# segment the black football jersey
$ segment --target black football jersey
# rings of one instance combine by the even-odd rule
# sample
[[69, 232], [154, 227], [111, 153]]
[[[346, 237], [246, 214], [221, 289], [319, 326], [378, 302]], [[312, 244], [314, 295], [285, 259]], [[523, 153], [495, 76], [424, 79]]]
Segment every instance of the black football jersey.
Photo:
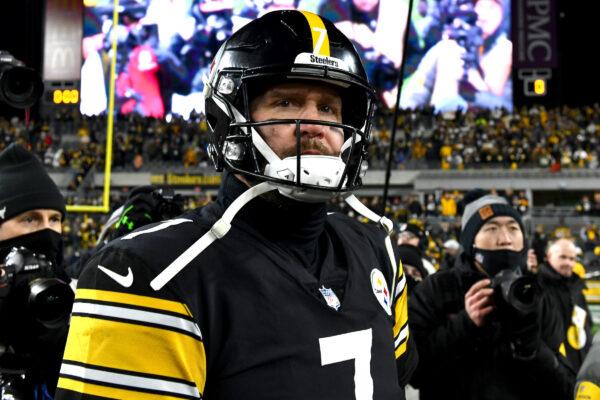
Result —
[[[306, 270], [282, 247], [267, 239], [251, 225], [235, 218], [228, 234], [210, 245], [198, 256], [188, 260], [184, 269], [159, 290], [153, 290], [149, 284], [162, 270], [187, 251], [209, 230], [214, 220], [204, 211], [211, 206], [147, 227], [112, 242], [89, 261], [79, 280], [56, 399], [116, 398], [121, 399], [262, 399], [397, 400], [405, 397], [401, 381], [407, 367], [407, 297], [402, 267], [398, 266], [395, 277], [384, 244], [385, 233], [340, 214], [329, 214], [319, 241], [322, 251], [320, 280]], [[346, 272], [343, 287], [336, 286], [339, 269]]]

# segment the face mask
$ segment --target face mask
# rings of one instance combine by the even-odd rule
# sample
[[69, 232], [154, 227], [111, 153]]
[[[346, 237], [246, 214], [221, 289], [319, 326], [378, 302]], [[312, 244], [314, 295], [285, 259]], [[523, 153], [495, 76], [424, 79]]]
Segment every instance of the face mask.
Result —
[[35, 253], [39, 254], [43, 254], [54, 263], [57, 269], [59, 270], [63, 260], [62, 249], [63, 251], [62, 235], [53, 230], [48, 228], [28, 234], [19, 236], [9, 239], [0, 242], [0, 263], [3, 261], [13, 247], [17, 247], [22, 246]]
[[504, 250], [485, 250], [474, 247], [473, 250], [473, 259], [482, 266], [483, 270], [491, 277], [494, 277], [500, 271], [505, 269], [522, 270], [526, 267], [527, 251], [525, 248], [520, 251]]

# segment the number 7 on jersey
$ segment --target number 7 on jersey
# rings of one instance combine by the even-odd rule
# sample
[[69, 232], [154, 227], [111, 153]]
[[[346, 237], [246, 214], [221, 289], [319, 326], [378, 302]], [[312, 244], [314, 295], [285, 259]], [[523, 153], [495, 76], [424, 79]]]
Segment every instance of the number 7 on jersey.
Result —
[[370, 327], [369, 329], [332, 336], [319, 339], [322, 366], [337, 363], [354, 359], [355, 371], [354, 375], [355, 389], [355, 400], [373, 400], [373, 382], [370, 371], [371, 352], [372, 342], [372, 331]]

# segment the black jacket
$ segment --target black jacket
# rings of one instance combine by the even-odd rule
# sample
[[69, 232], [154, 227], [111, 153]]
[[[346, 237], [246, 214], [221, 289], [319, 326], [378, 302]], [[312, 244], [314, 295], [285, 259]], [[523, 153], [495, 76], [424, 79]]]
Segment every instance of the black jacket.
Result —
[[[395, 279], [383, 241], [385, 234], [372, 224], [366, 225], [341, 214], [327, 214], [323, 204], [288, 204], [280, 209], [261, 198], [252, 199], [235, 217], [228, 234], [188, 260], [186, 267], [161, 289], [153, 290], [149, 284], [166, 266], [186, 255], [246, 187], [227, 174], [217, 202], [161, 224], [147, 226], [111, 242], [89, 261], [78, 282], [77, 295], [56, 398], [60, 400], [85, 399], [96, 397], [139, 399], [145, 392], [180, 398], [200, 398], [208, 400], [352, 399], [356, 390], [372, 392], [372, 400], [396, 400], [404, 398], [404, 388], [417, 360], [408, 330], [405, 287], [393, 299], [388, 290], [394, 281], [405, 282], [399, 270]], [[327, 303], [340, 306], [336, 310]]]
[[409, 300], [409, 317], [411, 330], [417, 344], [420, 362], [411, 382], [416, 387], [420, 389], [421, 400], [436, 399], [452, 400], [487, 399], [566, 399], [572, 396], [575, 374], [559, 361], [561, 357], [553, 349], [558, 350], [560, 340], [556, 333], [560, 325], [554, 318], [544, 302], [540, 303], [542, 337], [547, 339], [539, 345], [535, 358], [524, 360], [514, 356], [502, 322], [492, 313], [482, 328], [478, 328], [469, 317], [464, 306], [464, 296], [472, 285], [485, 277], [460, 255], [454, 267], [429, 276], [413, 291]]
[[592, 323], [590, 311], [583, 293], [586, 283], [575, 274], [568, 278], [562, 276], [547, 264], [542, 264], [539, 273], [539, 283], [547, 300], [559, 314], [562, 325], [562, 342], [565, 354], [575, 372], [579, 370], [590, 348], [592, 340]]

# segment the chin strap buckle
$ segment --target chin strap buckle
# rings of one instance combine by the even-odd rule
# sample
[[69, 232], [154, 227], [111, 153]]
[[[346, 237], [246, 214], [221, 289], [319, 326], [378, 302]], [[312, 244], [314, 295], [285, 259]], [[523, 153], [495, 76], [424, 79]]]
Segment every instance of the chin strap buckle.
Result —
[[383, 216], [379, 219], [378, 223], [381, 228], [386, 232], [388, 236], [391, 236], [393, 232], [393, 222], [388, 218], [384, 216]]

